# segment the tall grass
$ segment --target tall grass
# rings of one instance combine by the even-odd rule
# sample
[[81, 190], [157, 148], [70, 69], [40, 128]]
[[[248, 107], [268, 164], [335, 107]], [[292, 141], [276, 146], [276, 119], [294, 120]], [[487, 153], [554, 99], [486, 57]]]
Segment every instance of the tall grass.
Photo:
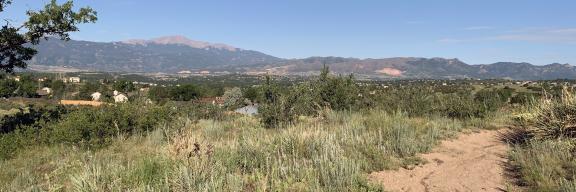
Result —
[[519, 184], [527, 187], [533, 191], [576, 191], [576, 159], [574, 155], [575, 143], [571, 141], [532, 141], [524, 146], [517, 146], [512, 149], [510, 153], [510, 158], [513, 170], [515, 168], [520, 179]]
[[560, 98], [545, 97], [538, 101], [534, 101], [531, 106], [524, 109], [524, 113], [517, 116], [516, 120], [517, 126], [513, 134], [509, 134], [507, 139], [515, 145], [509, 154], [511, 170], [518, 179], [520, 184], [525, 186], [532, 191], [576, 191], [576, 98], [571, 90], [564, 89]]
[[104, 191], [309, 191], [382, 191], [381, 186], [369, 183], [365, 175], [373, 171], [413, 166], [424, 162], [415, 155], [428, 151], [442, 139], [452, 136], [464, 128], [465, 124], [459, 120], [437, 117], [410, 117], [402, 113], [387, 113], [382, 111], [356, 112], [336, 112], [330, 111], [322, 118], [300, 117], [298, 122], [284, 129], [264, 129], [256, 118], [248, 117], [238, 117], [221, 121], [207, 120], [193, 121], [186, 118], [180, 118], [147, 134], [125, 138], [116, 138], [109, 147], [94, 151], [62, 145], [38, 147], [19, 154], [13, 159], [0, 161], [0, 191], [27, 190]]

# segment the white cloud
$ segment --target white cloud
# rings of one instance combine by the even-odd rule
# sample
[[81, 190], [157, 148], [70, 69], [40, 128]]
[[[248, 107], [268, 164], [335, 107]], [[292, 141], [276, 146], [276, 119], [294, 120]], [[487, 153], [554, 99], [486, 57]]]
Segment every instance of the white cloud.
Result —
[[410, 21], [406, 21], [405, 24], [412, 25], [426, 24], [425, 23], [427, 22], [417, 20], [414, 20]]
[[576, 28], [554, 28], [556, 29], [539, 30], [520, 33], [508, 34], [491, 37], [487, 38], [493, 40], [516, 41], [536, 42], [551, 43], [576, 43]]
[[461, 43], [467, 40], [461, 39], [448, 38], [444, 38], [442, 39], [437, 40], [437, 42], [442, 43]]
[[548, 32], [553, 33], [569, 33], [576, 34], [576, 28], [565, 28], [561, 29], [556, 29], [548, 30]]
[[489, 26], [470, 26], [472, 27], [467, 27], [463, 29], [465, 30], [484, 30], [493, 29], [493, 27]]
[[467, 42], [490, 41], [511, 41], [528, 42], [551, 43], [561, 43], [576, 44], [576, 28], [547, 28], [549, 29], [528, 30], [508, 31], [508, 33], [498, 35], [482, 37], [464, 38], [460, 39], [456, 38], [444, 38], [436, 41], [442, 43], [460, 43]]

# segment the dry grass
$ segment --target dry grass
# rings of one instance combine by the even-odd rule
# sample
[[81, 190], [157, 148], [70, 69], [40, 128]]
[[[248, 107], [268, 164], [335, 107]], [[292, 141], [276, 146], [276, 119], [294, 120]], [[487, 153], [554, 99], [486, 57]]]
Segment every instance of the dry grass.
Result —
[[576, 191], [576, 159], [575, 155], [576, 149], [576, 98], [571, 90], [564, 89], [561, 98], [554, 98], [547, 97], [535, 102], [530, 106], [524, 109], [522, 113], [516, 117], [516, 127], [509, 133], [504, 135], [503, 139], [514, 145], [509, 155], [511, 172], [518, 180], [518, 184], [524, 186], [531, 191]]
[[116, 139], [110, 147], [96, 151], [81, 150], [68, 146], [56, 146], [33, 148], [10, 160], [0, 162], [0, 191], [43, 190], [86, 191], [280, 191], [382, 191], [381, 187], [368, 182], [365, 175], [370, 172], [424, 163], [414, 155], [431, 150], [442, 139], [453, 136], [467, 125], [459, 120], [436, 117], [412, 118], [400, 113], [390, 114], [380, 111], [362, 113], [346, 112], [327, 112], [324, 119], [301, 117], [297, 123], [284, 129], [264, 129], [254, 117], [239, 117], [224, 121], [202, 120], [196, 122], [183, 118], [161, 127], [146, 135]]

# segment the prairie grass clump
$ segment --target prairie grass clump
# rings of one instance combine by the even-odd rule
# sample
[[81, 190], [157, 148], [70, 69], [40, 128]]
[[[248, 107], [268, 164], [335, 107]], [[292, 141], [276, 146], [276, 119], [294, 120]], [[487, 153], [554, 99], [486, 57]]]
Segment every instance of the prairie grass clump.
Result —
[[511, 133], [504, 135], [504, 139], [515, 145], [509, 154], [511, 171], [518, 179], [519, 184], [526, 186], [531, 190], [536, 191], [575, 191], [576, 177], [576, 158], [575, 154], [576, 148], [576, 98], [570, 90], [564, 89], [561, 94], [560, 98], [556, 98], [546, 97], [532, 104], [524, 110], [525, 112], [515, 118], [516, 126]]
[[529, 136], [544, 140], [548, 139], [571, 138], [576, 137], [576, 97], [573, 92], [565, 88], [562, 92], [561, 97], [556, 99], [548, 98], [544, 98], [538, 102], [533, 104], [533, 105], [529, 112], [518, 117], [519, 124], [523, 126], [530, 135]]
[[[554, 141], [549, 140], [545, 141], [532, 141], [523, 146], [515, 146], [510, 153], [511, 167], [516, 172], [520, 185], [526, 186], [535, 191], [574, 191], [576, 182], [576, 158], [573, 153], [576, 149], [576, 143], [572, 141]], [[565, 189], [572, 189], [570, 190], [563, 190]]]

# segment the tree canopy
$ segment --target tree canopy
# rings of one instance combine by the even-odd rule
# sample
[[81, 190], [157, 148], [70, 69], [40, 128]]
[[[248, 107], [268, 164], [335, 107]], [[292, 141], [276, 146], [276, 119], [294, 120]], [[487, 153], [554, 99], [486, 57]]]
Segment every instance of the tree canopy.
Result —
[[[51, 0], [43, 9], [35, 11], [31, 10], [27, 11], [28, 20], [21, 25], [15, 26], [7, 20], [0, 30], [0, 72], [12, 73], [15, 68], [27, 68], [27, 61], [31, 59], [38, 52], [29, 45], [36, 45], [43, 39], [48, 39], [48, 37], [56, 37], [62, 40], [70, 40], [69, 32], [79, 31], [77, 25], [83, 23], [94, 23], [97, 19], [97, 13], [91, 7], [84, 7], [77, 10], [73, 10], [73, 1], [68, 1], [59, 5], [56, 0]], [[4, 11], [6, 7], [12, 3], [12, 0], [0, 0], [0, 12]]]

